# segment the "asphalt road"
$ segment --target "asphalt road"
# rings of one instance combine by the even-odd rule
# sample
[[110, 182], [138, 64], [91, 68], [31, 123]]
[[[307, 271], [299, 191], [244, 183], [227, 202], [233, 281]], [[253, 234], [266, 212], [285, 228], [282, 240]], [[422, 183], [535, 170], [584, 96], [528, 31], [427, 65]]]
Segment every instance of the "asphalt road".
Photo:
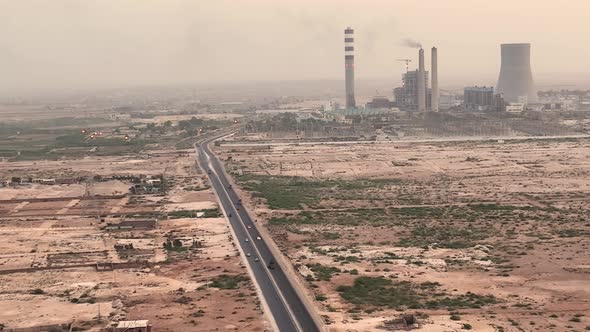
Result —
[[267, 267], [270, 262], [277, 262], [268, 246], [260, 236], [257, 227], [247, 212], [240, 204], [238, 194], [231, 188], [223, 170], [223, 166], [210, 150], [208, 144], [216, 138], [211, 138], [198, 144], [196, 148], [199, 164], [207, 172], [212, 185], [226, 214], [229, 218], [230, 224], [237, 237], [236, 241], [247, 255], [247, 261], [260, 288], [277, 326], [281, 332], [297, 331], [302, 332], [317, 332], [321, 330], [317, 326], [279, 264], [274, 264], [273, 270]]

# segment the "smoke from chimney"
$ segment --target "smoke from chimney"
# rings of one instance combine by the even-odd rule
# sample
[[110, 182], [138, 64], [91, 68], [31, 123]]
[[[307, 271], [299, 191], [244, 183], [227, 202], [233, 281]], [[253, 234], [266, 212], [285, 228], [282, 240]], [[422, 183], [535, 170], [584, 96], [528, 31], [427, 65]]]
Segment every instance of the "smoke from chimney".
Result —
[[402, 45], [406, 47], [414, 48], [418, 48], [418, 49], [422, 48], [422, 44], [421, 43], [416, 41], [409, 38], [407, 38], [402, 41]]

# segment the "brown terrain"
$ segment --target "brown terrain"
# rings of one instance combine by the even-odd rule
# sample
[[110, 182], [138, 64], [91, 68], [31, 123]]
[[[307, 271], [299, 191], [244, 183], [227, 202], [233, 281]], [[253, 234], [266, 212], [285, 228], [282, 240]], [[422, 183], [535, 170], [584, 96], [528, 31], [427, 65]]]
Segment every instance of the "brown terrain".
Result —
[[[231, 233], [204, 174], [198, 168], [193, 150], [175, 150], [172, 146], [161, 145], [145, 146], [138, 153], [121, 153], [117, 146], [103, 145], [97, 149], [86, 147], [66, 147], [59, 153], [79, 149], [82, 156], [44, 160], [47, 149], [24, 158], [12, 157], [0, 161], [0, 317], [0, 328], [10, 329], [73, 323], [73, 329], [99, 331], [122, 320], [149, 320], [155, 331], [205, 331], [220, 330], [266, 331], [270, 326], [263, 314], [257, 292], [232, 242]], [[19, 140], [36, 140], [32, 135], [21, 134], [9, 138]], [[135, 147], [121, 146], [126, 151]]]
[[244, 200], [295, 267], [331, 331], [370, 331], [396, 328], [394, 320], [405, 314], [415, 315], [423, 331], [578, 331], [590, 329], [590, 259], [587, 254], [590, 247], [590, 142], [586, 139], [507, 140], [449, 142], [278, 145], [230, 144], [215, 147], [228, 170], [248, 198]]

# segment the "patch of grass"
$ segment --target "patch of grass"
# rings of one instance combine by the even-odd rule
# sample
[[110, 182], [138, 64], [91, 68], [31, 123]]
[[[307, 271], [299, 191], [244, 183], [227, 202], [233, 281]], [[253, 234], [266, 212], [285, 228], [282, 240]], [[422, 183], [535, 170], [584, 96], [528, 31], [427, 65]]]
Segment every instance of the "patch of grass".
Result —
[[196, 218], [198, 213], [200, 212], [204, 213], [202, 217], [203, 218], [214, 218], [221, 217], [221, 213], [219, 209], [217, 208], [213, 208], [215, 209], [193, 210], [186, 210], [172, 211], [167, 214], [170, 219], [189, 218]]
[[301, 209], [305, 206], [316, 207], [321, 197], [328, 195], [336, 197], [344, 198], [351, 192], [357, 192], [365, 189], [380, 188], [390, 185], [398, 184], [401, 180], [391, 179], [362, 179], [350, 181], [338, 180], [314, 180], [301, 177], [275, 176], [249, 175], [243, 175], [236, 178], [246, 189], [254, 192], [259, 196], [266, 200], [270, 209]]
[[340, 270], [340, 269], [333, 267], [325, 266], [318, 263], [314, 264], [310, 264], [306, 265], [311, 271], [313, 271], [318, 281], [330, 281], [333, 274], [341, 271]]
[[563, 238], [579, 237], [586, 236], [590, 235], [590, 232], [585, 230], [579, 229], [560, 229], [562, 230], [558, 230], [554, 233]]
[[214, 279], [208, 286], [223, 289], [239, 289], [240, 285], [250, 280], [248, 277], [243, 275], [232, 275], [222, 274]]
[[353, 209], [337, 211], [325, 211], [319, 212], [307, 211], [303, 211], [294, 215], [282, 217], [274, 217], [269, 220], [270, 225], [296, 225], [325, 224], [355, 226], [365, 223], [376, 224], [384, 222], [388, 217], [383, 209], [377, 208], [379, 209]]
[[356, 278], [352, 286], [341, 285], [337, 289], [343, 299], [358, 306], [363, 305], [401, 309], [408, 308], [412, 309], [427, 308], [446, 308], [450, 310], [462, 308], [478, 308], [484, 305], [498, 302], [493, 296], [483, 296], [475, 294], [469, 292], [463, 295], [455, 296], [445, 296], [438, 291], [439, 283], [424, 283], [417, 285], [407, 281], [394, 281], [380, 277], [368, 277], [364, 276]]
[[327, 297], [326, 296], [322, 294], [319, 294], [315, 296], [315, 299], [318, 301], [323, 301], [327, 300]]
[[322, 232], [322, 236], [324, 239], [331, 240], [336, 240], [340, 238], [340, 234], [331, 232]]
[[416, 247], [433, 246], [441, 248], [467, 248], [476, 245], [478, 241], [484, 240], [491, 235], [489, 229], [470, 227], [428, 226], [423, 224], [414, 227], [408, 236], [401, 239], [397, 244], [404, 247]]

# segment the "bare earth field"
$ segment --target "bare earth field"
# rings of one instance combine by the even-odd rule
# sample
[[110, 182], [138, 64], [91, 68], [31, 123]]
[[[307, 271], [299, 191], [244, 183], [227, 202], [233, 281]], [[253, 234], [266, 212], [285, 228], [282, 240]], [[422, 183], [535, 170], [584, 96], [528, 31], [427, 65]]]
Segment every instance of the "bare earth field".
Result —
[[0, 327], [15, 328], [71, 323], [84, 330], [97, 331], [120, 320], [148, 319], [156, 331], [197, 331], [228, 330], [261, 331], [268, 329], [256, 291], [231, 240], [231, 234], [205, 178], [197, 169], [192, 151], [173, 152], [151, 151], [142, 156], [90, 157], [78, 160], [0, 163], [0, 178], [23, 177], [64, 179], [82, 176], [139, 176], [164, 175], [165, 189], [133, 195], [130, 190], [133, 183], [124, 179], [55, 185], [31, 184], [14, 185], [0, 189]]
[[219, 146], [217, 151], [243, 192], [249, 197], [245, 201], [295, 267], [331, 331], [368, 331], [394, 329], [392, 320], [403, 314], [414, 314], [423, 331], [579, 331], [590, 329], [590, 259], [587, 254], [590, 247], [590, 143], [587, 139], [551, 139], [547, 140], [507, 140], [501, 144], [495, 141], [335, 145]]

